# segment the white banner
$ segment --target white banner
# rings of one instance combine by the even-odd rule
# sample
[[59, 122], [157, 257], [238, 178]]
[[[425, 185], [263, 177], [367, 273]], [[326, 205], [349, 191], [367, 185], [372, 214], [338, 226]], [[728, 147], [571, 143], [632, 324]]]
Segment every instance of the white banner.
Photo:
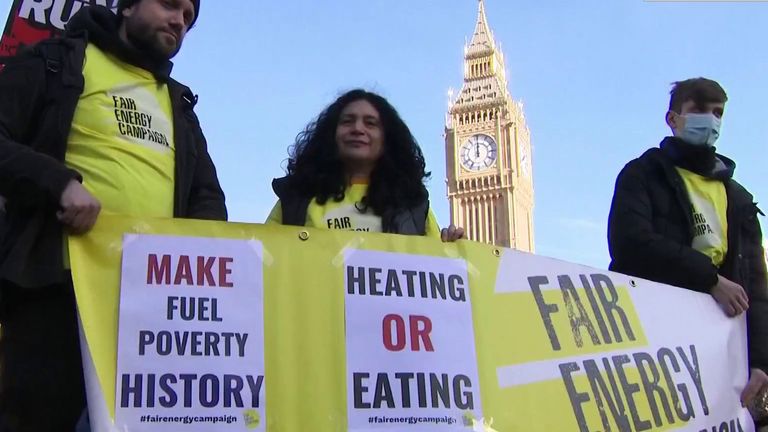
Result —
[[466, 264], [465, 260], [357, 250], [347, 250], [345, 263], [347, 366], [347, 387], [349, 431], [361, 431], [375, 429], [430, 431], [465, 431], [471, 421], [467, 414], [480, 415], [481, 407], [475, 340]]
[[262, 246], [258, 241], [138, 235], [126, 235], [124, 241], [118, 340], [118, 358], [116, 388], [116, 425], [131, 431], [186, 431], [265, 430], [265, 414]]
[[503, 389], [561, 379], [569, 398], [574, 417], [582, 431], [590, 430], [590, 419], [597, 418], [607, 431], [613, 423], [621, 430], [639, 431], [678, 426], [688, 431], [743, 432], [754, 430], [752, 419], [739, 403], [740, 393], [747, 379], [745, 315], [735, 319], [727, 317], [711, 296], [627, 276], [508, 250], [500, 263], [495, 291], [497, 295], [531, 294], [538, 310], [538, 322], [531, 322], [531, 327], [512, 327], [500, 343], [515, 343], [533, 336], [549, 340], [552, 359], [497, 368], [498, 386]]

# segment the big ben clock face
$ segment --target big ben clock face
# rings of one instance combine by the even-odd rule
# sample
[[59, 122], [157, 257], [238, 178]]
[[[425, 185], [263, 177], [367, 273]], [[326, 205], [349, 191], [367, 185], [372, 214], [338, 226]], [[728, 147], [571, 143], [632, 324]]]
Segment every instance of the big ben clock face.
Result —
[[467, 170], [474, 171], [479, 171], [490, 168], [496, 162], [498, 153], [497, 144], [492, 137], [482, 134], [472, 135], [468, 140], [464, 142], [460, 149], [460, 157], [461, 163]]

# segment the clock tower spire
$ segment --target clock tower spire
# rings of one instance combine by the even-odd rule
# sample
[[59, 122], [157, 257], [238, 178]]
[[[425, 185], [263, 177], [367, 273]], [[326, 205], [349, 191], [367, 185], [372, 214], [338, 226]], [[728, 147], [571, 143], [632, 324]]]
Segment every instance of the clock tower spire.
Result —
[[473, 36], [469, 44], [464, 47], [464, 83], [458, 95], [451, 97], [445, 126], [447, 183], [452, 223], [466, 228], [468, 236], [472, 240], [534, 252], [533, 201], [530, 132], [526, 124], [522, 103], [514, 101], [509, 92], [503, 52], [496, 42], [487, 20], [484, 0], [479, 0], [477, 19]]

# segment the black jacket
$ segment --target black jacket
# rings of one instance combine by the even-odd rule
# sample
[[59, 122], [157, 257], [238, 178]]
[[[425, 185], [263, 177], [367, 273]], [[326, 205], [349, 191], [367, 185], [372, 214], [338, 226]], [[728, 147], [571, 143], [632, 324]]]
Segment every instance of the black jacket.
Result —
[[609, 269], [617, 272], [706, 293], [717, 283], [719, 274], [744, 287], [749, 297], [750, 305], [747, 315], [748, 322], [750, 365], [768, 371], [768, 286], [760, 225], [757, 216], [760, 212], [748, 191], [730, 177], [724, 179], [728, 203], [727, 214], [727, 255], [719, 269], [712, 264], [711, 258], [691, 247], [694, 225], [690, 199], [684, 183], [668, 153], [658, 148], [649, 150], [640, 157], [628, 163], [618, 176], [608, 223], [608, 240], [612, 261]]
[[[426, 222], [430, 205], [426, 200], [413, 208], [389, 212], [382, 216], [382, 227], [384, 232], [389, 233], [408, 235], [426, 235]], [[311, 202], [312, 198], [297, 193], [290, 185], [290, 181], [288, 177], [273, 179], [272, 186], [280, 201], [282, 213], [282, 222], [284, 225], [305, 226], [308, 207]]]
[[[170, 61], [159, 64], [142, 63], [141, 58], [118, 42], [116, 16], [100, 5], [81, 9], [70, 22], [67, 35], [63, 38], [44, 42], [8, 62], [0, 75], [0, 194], [7, 198], [7, 229], [0, 243], [0, 280], [6, 280], [23, 287], [38, 287], [61, 282], [65, 279], [62, 255], [62, 227], [55, 217], [63, 190], [71, 179], [82, 180], [80, 174], [64, 165], [68, 137], [74, 113], [84, 85], [82, 70], [86, 46], [90, 42], [133, 64], [149, 69], [159, 81], [167, 82], [173, 111], [175, 161], [174, 217], [186, 218], [226, 220], [227, 214], [223, 194], [197, 118], [193, 111], [196, 99], [190, 89], [170, 78]], [[51, 52], [61, 52], [59, 59], [51, 60]]]

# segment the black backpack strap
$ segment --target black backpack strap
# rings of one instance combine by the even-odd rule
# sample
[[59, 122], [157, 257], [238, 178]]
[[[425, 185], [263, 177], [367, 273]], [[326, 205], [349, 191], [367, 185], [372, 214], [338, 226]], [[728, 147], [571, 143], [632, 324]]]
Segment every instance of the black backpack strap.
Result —
[[[57, 100], [65, 81], [63, 72], [67, 58], [74, 46], [72, 41], [62, 38], [52, 38], [40, 42], [34, 45], [25, 48], [19, 51], [17, 55], [9, 57], [0, 57], [0, 72], [2, 72], [2, 68], [6, 66], [11, 67], [15, 63], [20, 65], [33, 59], [40, 59], [44, 62], [46, 83], [45, 85], [47, 98], [49, 102]], [[70, 85], [78, 86], [78, 82], [70, 82]], [[84, 53], [83, 59], [79, 60], [81, 67], [84, 60]], [[73, 81], [71, 77], [68, 81]]]
[[61, 94], [64, 82], [63, 71], [65, 60], [70, 48], [63, 39], [51, 39], [38, 43], [34, 48], [35, 53], [44, 61], [46, 72], [46, 93], [49, 103], [55, 102]]
[[35, 76], [40, 76], [41, 68], [44, 68], [43, 83], [38, 83], [37, 98], [35, 112], [21, 134], [20, 141], [31, 145], [39, 135], [49, 133], [43, 130], [62, 124], [60, 107], [61, 101], [71, 99], [82, 92], [84, 85], [82, 70], [85, 59], [85, 46], [87, 42], [82, 39], [58, 38], [51, 38], [20, 50], [16, 55], [6, 60], [6, 71], [17, 67], [19, 73], [35, 70]]

